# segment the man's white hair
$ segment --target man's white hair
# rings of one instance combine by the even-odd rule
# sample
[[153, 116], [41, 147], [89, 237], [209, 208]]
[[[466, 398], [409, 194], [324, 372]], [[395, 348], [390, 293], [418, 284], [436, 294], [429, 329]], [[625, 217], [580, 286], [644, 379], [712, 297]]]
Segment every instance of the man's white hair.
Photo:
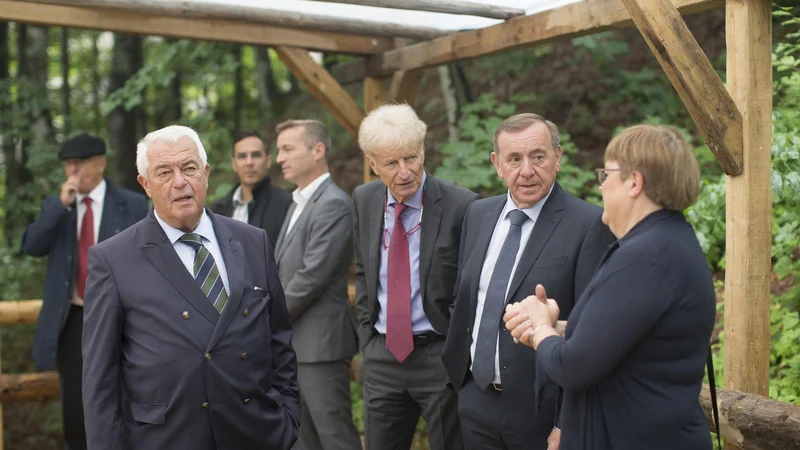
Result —
[[187, 137], [191, 138], [197, 148], [201, 163], [204, 168], [207, 163], [207, 154], [197, 132], [189, 127], [177, 125], [172, 125], [149, 133], [137, 144], [137, 158], [136, 160], [138, 173], [143, 177], [147, 178], [147, 171], [149, 164], [147, 155], [150, 147], [153, 143], [159, 142], [169, 144], [173, 144], [183, 137]]

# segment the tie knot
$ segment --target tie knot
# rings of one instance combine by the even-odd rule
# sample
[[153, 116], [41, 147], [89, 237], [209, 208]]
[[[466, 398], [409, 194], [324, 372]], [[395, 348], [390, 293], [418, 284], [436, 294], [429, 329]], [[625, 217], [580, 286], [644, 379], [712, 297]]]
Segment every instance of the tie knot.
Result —
[[521, 227], [529, 218], [524, 212], [518, 209], [516, 209], [509, 212], [508, 215], [512, 225], [513, 226]]
[[87, 196], [81, 201], [88, 207], [90, 207], [92, 202], [92, 200], [91, 198]]
[[395, 220], [399, 220], [400, 216], [405, 210], [408, 206], [408, 205], [401, 203], [396, 203], [394, 204], [395, 214]]
[[189, 245], [195, 249], [195, 250], [202, 246], [202, 239], [200, 235], [193, 233], [185, 233], [179, 240]]

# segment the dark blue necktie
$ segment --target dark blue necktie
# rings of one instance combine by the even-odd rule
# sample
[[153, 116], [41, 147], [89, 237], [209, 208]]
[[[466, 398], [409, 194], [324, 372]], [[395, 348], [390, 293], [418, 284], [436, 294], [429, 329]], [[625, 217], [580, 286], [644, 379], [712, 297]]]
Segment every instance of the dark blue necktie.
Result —
[[473, 377], [482, 390], [487, 388], [494, 378], [495, 356], [500, 323], [506, 303], [506, 293], [520, 244], [522, 225], [528, 220], [528, 216], [519, 209], [508, 212], [508, 216], [511, 222], [509, 230], [495, 265], [486, 294], [481, 322], [479, 328], [472, 370]]

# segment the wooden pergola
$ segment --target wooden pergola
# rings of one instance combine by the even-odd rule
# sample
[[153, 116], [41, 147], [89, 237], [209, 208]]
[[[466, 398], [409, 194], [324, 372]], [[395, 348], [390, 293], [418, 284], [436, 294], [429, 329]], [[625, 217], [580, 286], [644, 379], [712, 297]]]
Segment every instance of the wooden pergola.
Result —
[[[772, 79], [771, 0], [585, 0], [531, 15], [519, 10], [457, 0], [318, 0], [326, 2], [489, 17], [503, 21], [486, 28], [450, 33], [433, 28], [382, 23], [281, 10], [173, 0], [0, 0], [0, 20], [168, 37], [231, 42], [272, 47], [288, 68], [354, 137], [365, 114], [385, 102], [414, 102], [422, 69], [617, 28], [636, 26], [650, 47], [727, 176], [725, 310], [725, 388], [768, 397], [770, 340]], [[716, 8], [726, 8], [727, 83], [723, 83], [685, 24], [682, 15]], [[747, 449], [753, 436], [745, 423], [732, 423], [737, 406], [721, 397], [722, 411], [731, 415], [721, 425], [728, 442]], [[14, 323], [13, 311], [23, 311], [15, 320], [28, 323], [38, 312], [38, 304], [1, 302], [0, 324]], [[355, 55], [360, 58], [338, 65], [329, 72], [309, 56], [309, 50]], [[343, 88], [342, 84], [363, 81], [364, 97], [363, 109]], [[8, 380], [0, 385], [0, 402], [18, 399], [7, 392], [15, 387]], [[790, 409], [790, 419], [800, 423], [800, 412]], [[372, 178], [369, 166], [364, 164], [364, 180]], [[418, 41], [406, 46], [407, 37]]]

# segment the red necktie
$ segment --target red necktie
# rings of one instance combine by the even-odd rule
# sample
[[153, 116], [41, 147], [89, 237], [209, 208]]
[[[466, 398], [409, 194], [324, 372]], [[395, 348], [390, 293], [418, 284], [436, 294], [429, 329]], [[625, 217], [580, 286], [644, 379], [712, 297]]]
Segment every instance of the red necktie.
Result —
[[389, 246], [387, 274], [387, 327], [386, 344], [387, 348], [399, 362], [403, 362], [414, 348], [411, 321], [411, 297], [409, 252], [407, 239], [401, 216], [407, 205], [395, 203], [395, 221]]
[[95, 242], [94, 235], [94, 223], [91, 198], [87, 197], [82, 200], [86, 207], [86, 211], [83, 217], [81, 227], [78, 244], [77, 290], [78, 296], [83, 299], [84, 297], [86, 282], [88, 274], [87, 260], [88, 250]]

